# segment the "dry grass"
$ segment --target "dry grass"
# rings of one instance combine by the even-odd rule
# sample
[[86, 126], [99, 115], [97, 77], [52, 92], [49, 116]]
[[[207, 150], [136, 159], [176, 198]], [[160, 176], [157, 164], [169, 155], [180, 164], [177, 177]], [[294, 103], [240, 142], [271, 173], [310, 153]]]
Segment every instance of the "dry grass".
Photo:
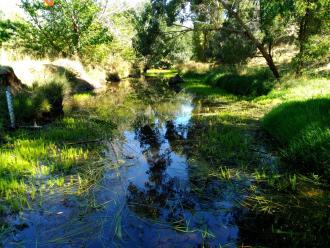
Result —
[[22, 82], [24, 84], [31, 87], [33, 83], [37, 81], [41, 81], [55, 75], [62, 74], [68, 72], [78, 78], [88, 82], [89, 84], [93, 85], [95, 89], [101, 88], [105, 85], [106, 79], [106, 72], [99, 68], [87, 68], [77, 59], [71, 60], [69, 59], [59, 58], [55, 60], [51, 60], [46, 58], [42, 59], [37, 59], [24, 55], [16, 54], [12, 52], [2, 49], [1, 54], [1, 64], [11, 66], [17, 76]]
[[204, 63], [192, 61], [190, 61], [188, 62], [183, 64], [179, 64], [175, 66], [175, 70], [176, 68], [180, 73], [185, 74], [191, 72], [199, 74], [202, 74], [208, 72], [212, 68], [213, 64], [209, 63]]

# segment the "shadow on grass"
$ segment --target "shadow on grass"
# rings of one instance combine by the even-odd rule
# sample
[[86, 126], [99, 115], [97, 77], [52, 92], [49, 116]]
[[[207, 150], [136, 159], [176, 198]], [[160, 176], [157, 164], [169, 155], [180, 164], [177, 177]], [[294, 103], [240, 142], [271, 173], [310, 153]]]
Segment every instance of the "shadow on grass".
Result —
[[[199, 175], [195, 178], [191, 175], [192, 184], [205, 194], [208, 183], [214, 177], [227, 181], [236, 186], [248, 181], [249, 188], [244, 188], [242, 194], [246, 194], [246, 199], [241, 203], [246, 209], [239, 208], [233, 212], [239, 228], [241, 242], [247, 245], [259, 247], [324, 247], [328, 239], [322, 235], [329, 227], [327, 216], [327, 210], [329, 202], [326, 189], [317, 179], [295, 174], [287, 167], [280, 172], [279, 168], [280, 164], [274, 164], [274, 170], [271, 162], [277, 163], [273, 160], [263, 160], [268, 154], [259, 154], [258, 150], [254, 150], [254, 143], [260, 142], [256, 136], [247, 135], [249, 126], [256, 124], [257, 120], [235, 113], [208, 113], [208, 105], [201, 107], [201, 112], [195, 112], [188, 137], [191, 142], [190, 156], [204, 157], [211, 165], [207, 174], [202, 177]], [[321, 108], [326, 108], [326, 103]], [[293, 131], [296, 126], [292, 125]]]
[[330, 98], [319, 98], [302, 101], [294, 101], [285, 103], [275, 108], [263, 118], [262, 123], [267, 132], [275, 138], [280, 144], [283, 150], [282, 155], [288, 160], [293, 162], [302, 169], [312, 172], [321, 173], [329, 180], [330, 172], [329, 164], [330, 160]]
[[235, 68], [229, 67], [221, 67], [206, 73], [199, 73], [189, 72], [183, 75], [185, 80], [186, 80], [185, 87], [189, 91], [198, 95], [206, 96], [213, 95], [227, 95], [231, 94], [237, 96], [249, 98], [254, 98], [263, 95], [267, 95], [274, 87], [275, 81], [270, 71], [266, 68], [256, 69], [249, 69], [244, 74], [240, 74]]

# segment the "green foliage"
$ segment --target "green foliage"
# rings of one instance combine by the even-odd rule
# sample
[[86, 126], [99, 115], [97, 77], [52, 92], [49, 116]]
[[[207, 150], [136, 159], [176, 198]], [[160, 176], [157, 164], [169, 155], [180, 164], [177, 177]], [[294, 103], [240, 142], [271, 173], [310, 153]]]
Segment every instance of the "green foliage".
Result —
[[63, 114], [63, 108], [64, 88], [63, 84], [59, 83], [55, 81], [51, 81], [39, 86], [35, 85], [31, 90], [19, 92], [14, 99], [14, 109], [16, 114], [17, 122], [20, 123], [33, 123], [33, 121], [36, 121], [53, 119]]
[[11, 22], [10, 20], [6, 20], [6, 21], [0, 19], [0, 47], [3, 45], [1, 44], [8, 41], [15, 35], [16, 27], [15, 23]]
[[237, 72], [225, 70], [217, 70], [207, 76], [206, 83], [220, 88], [226, 90], [226, 91], [235, 95], [248, 96], [254, 96], [254, 97], [268, 94], [274, 86], [274, 79], [271, 73], [268, 69], [263, 69], [255, 70], [244, 75], [241, 75]]
[[111, 41], [111, 36], [108, 29], [104, 27], [98, 17], [101, 10], [97, 3], [91, 0], [78, 1], [78, 0], [63, 1], [57, 0], [53, 7], [46, 7], [42, 1], [23, 0], [21, 6], [27, 15], [29, 20], [25, 29], [20, 31], [21, 41], [24, 48], [29, 52], [41, 56], [57, 56], [61, 55], [65, 57], [69, 57], [75, 55], [93, 60], [95, 55], [99, 56], [98, 48], [104, 44], [109, 44]]
[[232, 27], [232, 24], [228, 23], [223, 24], [224, 29], [222, 29], [216, 33], [212, 41], [213, 57], [219, 62], [225, 64], [242, 64], [246, 63], [248, 59], [253, 57], [256, 55], [257, 49], [255, 45], [250, 41], [246, 39], [240, 34], [234, 33], [227, 30], [230, 29], [239, 29], [236, 27]]
[[285, 103], [275, 108], [265, 116], [262, 122], [264, 127], [272, 136], [278, 140], [282, 147], [285, 158], [296, 163], [298, 167], [314, 172], [320, 172], [325, 174], [329, 180], [330, 172], [329, 164], [330, 160], [329, 152], [330, 146], [330, 98], [317, 98], [304, 101], [297, 101]]
[[137, 14], [135, 18], [135, 22], [136, 35], [133, 39], [133, 45], [138, 54], [145, 60], [146, 68], [154, 67], [163, 68], [168, 68], [175, 63], [181, 63], [190, 59], [191, 55], [191, 47], [189, 44], [191, 40], [190, 36], [180, 28], [168, 27], [166, 18], [165, 18], [157, 12], [158, 5], [147, 4], [142, 12], [142, 13]]
[[[295, 40], [299, 50], [299, 52], [294, 61], [298, 73], [300, 73], [303, 68], [314, 64], [327, 63], [329, 62], [329, 42], [327, 42], [329, 31], [329, 17], [328, 13], [330, 8], [329, 1], [323, 0], [297, 0], [295, 1], [273, 0], [261, 2], [261, 24], [265, 34], [264, 41], [271, 47], [281, 42], [289, 42], [285, 39], [291, 36], [290, 40]], [[297, 27], [294, 32], [290, 31], [294, 25]], [[296, 34], [297, 38], [294, 38], [294, 33]]]

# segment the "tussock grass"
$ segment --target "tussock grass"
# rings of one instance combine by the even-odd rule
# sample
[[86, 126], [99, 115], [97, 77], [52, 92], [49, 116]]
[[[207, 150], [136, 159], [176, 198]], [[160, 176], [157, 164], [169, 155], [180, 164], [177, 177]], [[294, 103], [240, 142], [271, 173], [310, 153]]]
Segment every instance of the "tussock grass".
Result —
[[223, 89], [229, 93], [240, 96], [252, 96], [254, 97], [267, 94], [271, 91], [275, 84], [274, 79], [271, 74], [269, 70], [265, 68], [257, 69], [250, 69], [240, 73], [234, 68], [219, 68], [208, 75], [205, 80], [206, 84]]
[[[107, 101], [96, 101], [96, 96], [84, 94], [83, 95], [75, 97], [75, 101], [82, 104], [86, 99], [90, 99], [90, 104], [81, 109], [81, 104], [73, 111], [71, 108], [71, 101], [64, 101], [66, 116], [46, 125], [42, 128], [37, 130], [21, 129], [11, 133], [6, 133], [3, 138], [3, 144], [0, 149], [0, 201], [4, 201], [3, 207], [5, 212], [17, 211], [24, 207], [29, 206], [29, 201], [34, 198], [36, 193], [35, 187], [35, 180], [42, 178], [46, 181], [51, 180], [59, 175], [64, 175], [75, 174], [85, 168], [89, 163], [101, 160], [100, 140], [111, 137], [114, 124], [107, 117], [111, 114], [106, 115], [101, 111], [95, 111], [101, 109], [105, 109], [109, 106]], [[53, 87], [48, 88], [48, 83], [36, 88], [34, 94], [41, 95], [53, 104], [53, 100], [58, 100], [55, 93], [59, 91]], [[21, 110], [26, 116], [26, 105]], [[105, 95], [101, 98], [107, 98]], [[102, 107], [101, 104], [107, 105]]]
[[297, 164], [298, 167], [303, 167], [307, 170], [324, 173], [328, 178], [330, 175], [330, 167], [329, 169], [330, 160], [330, 97], [326, 98], [319, 98], [302, 101], [293, 101], [282, 104], [271, 111], [263, 118], [262, 123], [264, 127], [272, 136], [278, 140], [282, 147], [283, 151], [283, 155], [287, 160], [292, 161]]

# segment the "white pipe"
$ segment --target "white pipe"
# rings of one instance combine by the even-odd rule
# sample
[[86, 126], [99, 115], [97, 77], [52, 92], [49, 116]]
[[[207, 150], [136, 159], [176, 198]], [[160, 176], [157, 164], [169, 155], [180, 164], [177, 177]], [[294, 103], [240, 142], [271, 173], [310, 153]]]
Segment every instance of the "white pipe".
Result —
[[11, 87], [9, 86], [7, 86], [6, 91], [6, 96], [8, 108], [8, 110], [10, 118], [11, 128], [15, 129], [15, 117], [13, 105], [13, 100], [11, 92]]

